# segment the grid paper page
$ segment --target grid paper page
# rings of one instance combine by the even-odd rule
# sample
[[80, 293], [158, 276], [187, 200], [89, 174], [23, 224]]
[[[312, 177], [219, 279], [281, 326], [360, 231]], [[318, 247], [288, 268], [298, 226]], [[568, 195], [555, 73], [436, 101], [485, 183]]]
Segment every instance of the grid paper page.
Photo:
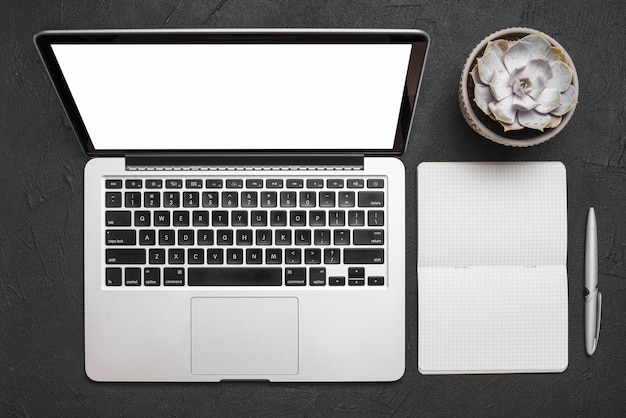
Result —
[[561, 163], [545, 162], [526, 163], [422, 163], [418, 170], [418, 362], [421, 373], [488, 373], [562, 371], [567, 367], [567, 276], [566, 269], [567, 229], [565, 169]]

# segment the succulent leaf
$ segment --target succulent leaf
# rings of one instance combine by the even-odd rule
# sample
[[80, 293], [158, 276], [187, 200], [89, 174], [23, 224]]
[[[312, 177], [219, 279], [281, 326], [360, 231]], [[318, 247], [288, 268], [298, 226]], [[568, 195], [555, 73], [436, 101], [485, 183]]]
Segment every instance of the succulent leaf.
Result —
[[555, 89], [546, 88], [536, 100], [539, 105], [535, 109], [538, 113], [546, 114], [551, 112], [559, 106], [560, 102], [560, 94], [559, 90]]
[[530, 58], [530, 54], [532, 49], [532, 44], [525, 42], [520, 42], [515, 43], [508, 49], [504, 55], [503, 60], [505, 66], [507, 70], [511, 73], [516, 69], [524, 67], [528, 62]]
[[474, 101], [479, 108], [487, 115], [491, 115], [491, 111], [489, 108], [489, 103], [493, 102], [494, 100], [493, 96], [489, 87], [484, 85], [479, 84], [475, 84], [474, 95]]
[[483, 54], [485, 55], [492, 51], [495, 53], [498, 59], [502, 60], [503, 56], [507, 49], [508, 49], [509, 45], [508, 41], [501, 39], [497, 39], [499, 40], [489, 41]]
[[555, 62], [559, 61], [567, 64], [567, 60], [565, 52], [562, 48], [554, 47], [550, 47], [546, 53], [545, 58], [551, 62]]
[[509, 75], [504, 67], [495, 72], [494, 73], [490, 82], [489, 86], [494, 97], [498, 102], [512, 95], [513, 92], [509, 83]]
[[552, 111], [552, 115], [557, 116], [562, 116], [569, 112], [573, 107], [577, 101], [577, 94], [576, 90], [573, 85], [570, 85], [569, 88], [560, 94], [560, 102], [559, 106]]
[[557, 116], [551, 115], [551, 119], [549, 123], [547, 124], [545, 128], [555, 128], [560, 125], [560, 124], [562, 120], [562, 116]]
[[520, 124], [525, 127], [538, 130], [543, 131], [545, 127], [549, 124], [551, 120], [551, 116], [548, 114], [542, 114], [533, 110], [529, 111], [520, 111], [517, 113], [517, 117]]
[[490, 102], [489, 107], [497, 121], [498, 121], [504, 124], [511, 124], [515, 121], [516, 115], [516, 109], [512, 107], [513, 97], [512, 95], [508, 97], [496, 102]]
[[495, 52], [492, 51], [477, 60], [478, 74], [483, 84], [488, 84], [491, 82], [494, 72], [504, 69], [504, 66], [502, 62], [497, 56]]
[[564, 91], [570, 86], [573, 76], [573, 72], [569, 66], [561, 61], [557, 61], [552, 64], [552, 71], [553, 77], [547, 81], [546, 88], [554, 88], [560, 91]]
[[530, 54], [530, 59], [539, 58], [545, 58], [548, 51], [551, 46], [545, 37], [538, 33], [534, 33], [536, 34], [531, 34], [524, 37], [519, 41], [530, 43], [532, 46]]
[[512, 104], [515, 109], [527, 111], [532, 110], [540, 105], [528, 95], [519, 96], [514, 94], [513, 99], [513, 104]]

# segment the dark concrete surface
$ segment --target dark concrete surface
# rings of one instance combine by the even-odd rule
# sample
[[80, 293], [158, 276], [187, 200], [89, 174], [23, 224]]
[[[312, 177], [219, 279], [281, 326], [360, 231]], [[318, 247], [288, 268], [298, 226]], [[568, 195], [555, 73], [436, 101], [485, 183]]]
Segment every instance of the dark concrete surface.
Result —
[[[5, 0], [0, 3], [0, 416], [82, 416], [291, 415], [385, 416], [390, 415], [595, 415], [624, 416], [626, 412], [624, 378], [626, 371], [626, 90], [625, 33], [626, 3], [620, 0], [534, 2], [529, 0], [393, 1], [180, 0], [134, 1], [101, 0], [97, 1], [52, 0], [44, 2]], [[98, 384], [87, 379], [83, 367], [82, 202], [84, 157], [32, 44], [32, 35], [42, 29], [140, 28], [220, 28], [225, 27], [419, 28], [431, 33], [432, 42], [410, 143], [405, 156], [407, 187], [407, 319], [406, 374], [394, 383], [342, 384]], [[415, 185], [416, 165], [423, 161], [457, 161], [462, 160], [559, 160], [566, 165], [568, 186], [569, 368], [562, 374], [455, 376], [421, 376], [417, 370], [417, 341]], [[457, 85], [464, 60], [476, 43], [494, 30], [519, 25], [539, 29], [555, 37], [567, 50], [577, 66], [580, 85], [580, 103], [568, 127], [552, 141], [529, 149], [514, 149], [494, 144], [474, 134], [464, 122], [457, 103]], [[598, 211], [600, 288], [604, 296], [602, 330], [597, 352], [591, 359], [584, 353], [583, 312], [583, 260], [586, 210], [592, 204]]]

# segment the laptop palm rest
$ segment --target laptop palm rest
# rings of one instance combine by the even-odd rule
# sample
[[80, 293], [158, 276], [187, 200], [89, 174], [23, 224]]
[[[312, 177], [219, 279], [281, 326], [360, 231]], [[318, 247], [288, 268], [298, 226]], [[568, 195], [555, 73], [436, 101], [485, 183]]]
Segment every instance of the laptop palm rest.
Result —
[[241, 375], [292, 375], [298, 373], [298, 299], [291, 297], [197, 297], [191, 299], [191, 328], [192, 374]]

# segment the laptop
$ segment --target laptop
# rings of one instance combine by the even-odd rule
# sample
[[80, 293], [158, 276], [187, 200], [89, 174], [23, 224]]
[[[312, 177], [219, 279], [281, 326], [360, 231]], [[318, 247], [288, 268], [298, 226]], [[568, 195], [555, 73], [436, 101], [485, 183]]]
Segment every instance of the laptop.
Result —
[[429, 40], [426, 33], [416, 30], [111, 30], [103, 31], [48, 31], [35, 34], [35, 43], [88, 160], [84, 174], [84, 303], [86, 375], [94, 381], [395, 381], [405, 373], [405, 169], [399, 158], [407, 144]]

